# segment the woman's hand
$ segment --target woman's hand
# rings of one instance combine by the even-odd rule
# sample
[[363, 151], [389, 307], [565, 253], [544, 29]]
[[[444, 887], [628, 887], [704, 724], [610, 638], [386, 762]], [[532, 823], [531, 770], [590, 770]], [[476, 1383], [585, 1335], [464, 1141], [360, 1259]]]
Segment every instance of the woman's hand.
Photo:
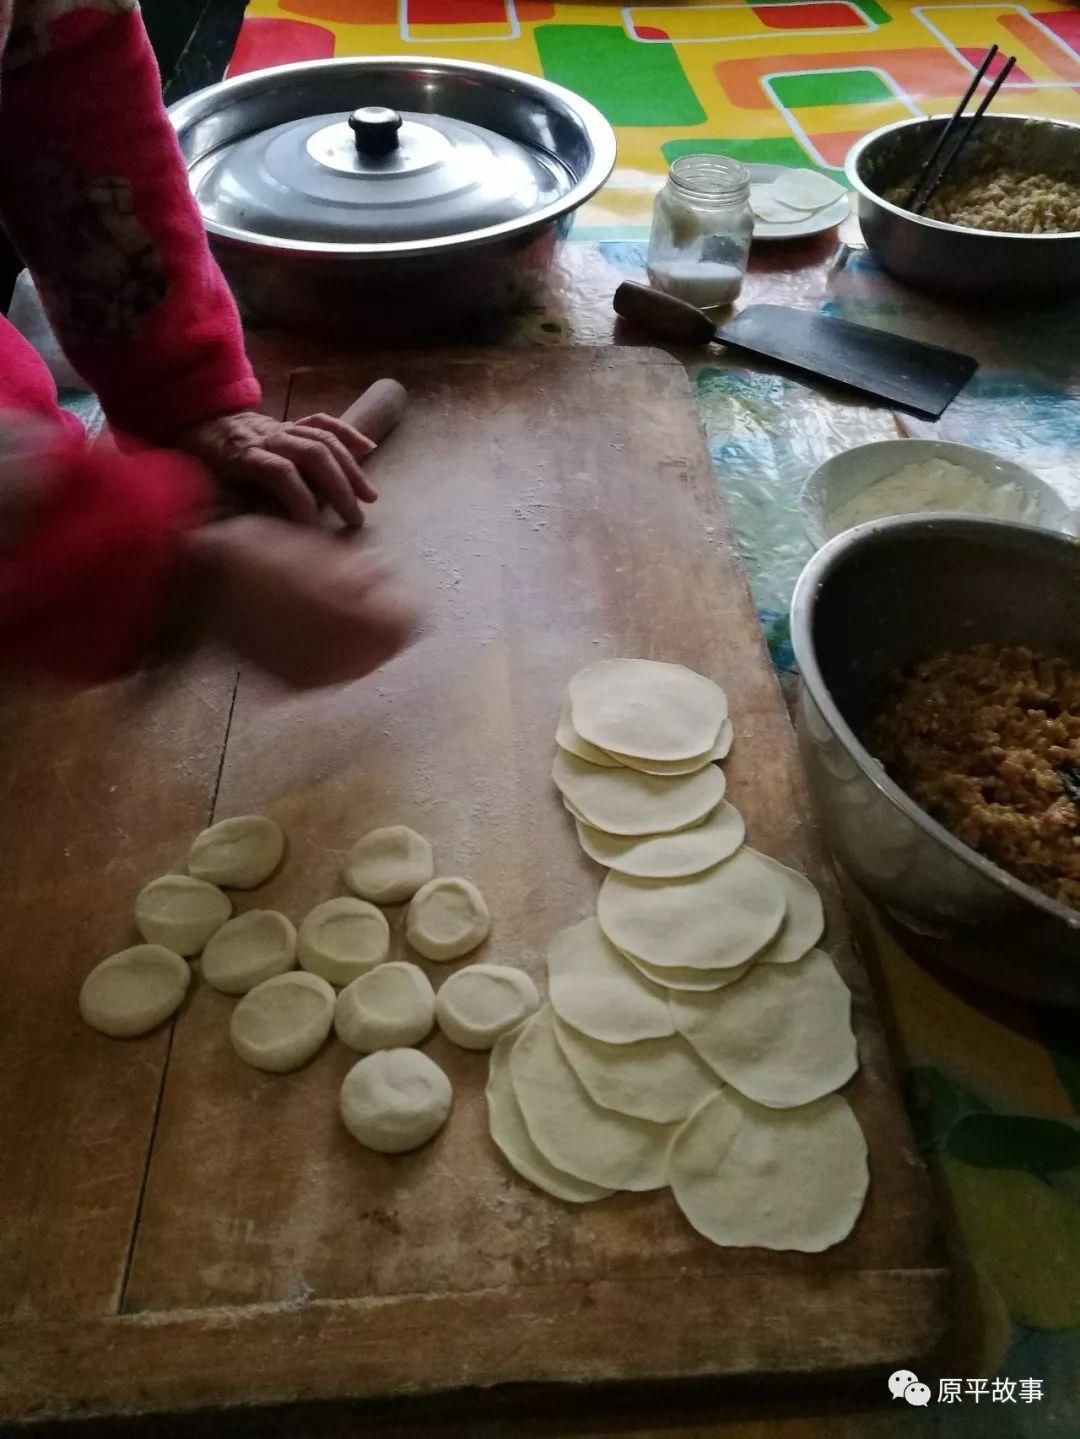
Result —
[[419, 618], [416, 606], [377, 554], [330, 535], [302, 531], [279, 520], [249, 515], [192, 530], [185, 543], [185, 559], [196, 591], [202, 631], [296, 689], [343, 683], [362, 677], [392, 658], [414, 635]]
[[175, 446], [199, 459], [223, 484], [256, 488], [274, 497], [291, 518], [303, 524], [317, 525], [320, 504], [328, 503], [347, 525], [358, 526], [364, 521], [360, 501], [373, 502], [378, 495], [364, 476], [360, 463], [375, 447], [372, 442], [340, 419], [321, 413], [293, 421], [280, 421], [252, 410], [208, 420], [180, 434]]

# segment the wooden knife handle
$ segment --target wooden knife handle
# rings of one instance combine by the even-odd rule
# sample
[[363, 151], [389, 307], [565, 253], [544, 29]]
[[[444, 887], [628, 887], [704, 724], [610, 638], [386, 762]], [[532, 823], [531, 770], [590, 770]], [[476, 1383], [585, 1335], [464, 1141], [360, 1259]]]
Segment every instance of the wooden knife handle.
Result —
[[614, 311], [625, 319], [648, 330], [654, 335], [671, 343], [683, 345], [699, 345], [710, 343], [715, 337], [716, 327], [699, 309], [675, 297], [632, 281], [625, 281], [619, 285], [614, 298]]
[[407, 402], [407, 393], [401, 383], [389, 378], [382, 378], [373, 383], [342, 413], [341, 419], [359, 431], [377, 445], [396, 427], [404, 412]]

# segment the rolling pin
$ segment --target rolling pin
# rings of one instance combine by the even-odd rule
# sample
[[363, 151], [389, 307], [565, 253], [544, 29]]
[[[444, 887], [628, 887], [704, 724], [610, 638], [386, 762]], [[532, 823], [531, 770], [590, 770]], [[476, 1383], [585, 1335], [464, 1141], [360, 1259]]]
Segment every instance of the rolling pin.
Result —
[[401, 383], [389, 378], [381, 378], [368, 387], [340, 416], [341, 420], [359, 431], [377, 445], [396, 427], [404, 412], [407, 402], [407, 393]]

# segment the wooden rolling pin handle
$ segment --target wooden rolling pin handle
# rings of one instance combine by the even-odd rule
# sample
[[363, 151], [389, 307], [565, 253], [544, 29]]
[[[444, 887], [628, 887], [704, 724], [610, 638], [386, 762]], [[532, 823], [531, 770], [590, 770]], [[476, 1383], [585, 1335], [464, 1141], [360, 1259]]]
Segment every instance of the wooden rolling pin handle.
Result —
[[700, 310], [682, 300], [644, 285], [625, 280], [617, 289], [614, 299], [614, 311], [625, 319], [649, 331], [657, 337], [678, 345], [700, 345], [713, 342], [717, 328]]
[[407, 393], [402, 385], [393, 379], [383, 378], [373, 383], [343, 412], [340, 418], [360, 432], [378, 446], [396, 426], [404, 413], [407, 402]]

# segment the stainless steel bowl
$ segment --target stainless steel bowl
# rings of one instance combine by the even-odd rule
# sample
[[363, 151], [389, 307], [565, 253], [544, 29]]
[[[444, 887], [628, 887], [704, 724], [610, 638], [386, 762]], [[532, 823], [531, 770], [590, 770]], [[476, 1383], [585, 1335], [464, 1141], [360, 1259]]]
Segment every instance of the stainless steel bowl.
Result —
[[[488, 65], [436, 58], [364, 57], [293, 64], [252, 73], [211, 86], [175, 104], [170, 112], [212, 246], [249, 321], [345, 335], [418, 334], [498, 311], [532, 297], [574, 212], [607, 180], [615, 161], [614, 131], [598, 110], [570, 91], [538, 78]], [[374, 116], [378, 133], [388, 112], [404, 112], [414, 148], [381, 158], [376, 148], [356, 163], [361, 144], [355, 115]], [[504, 161], [512, 168], [500, 191], [496, 178]], [[404, 180], [391, 207], [380, 198]], [[522, 160], [540, 177], [535, 185], [522, 173]], [[431, 181], [448, 158], [442, 181]]]
[[867, 524], [833, 539], [809, 562], [796, 587], [792, 610], [792, 641], [801, 678], [798, 711], [799, 744], [815, 811], [835, 856], [865, 891], [915, 932], [945, 941], [939, 957], [975, 978], [1024, 997], [1080, 1006], [1080, 914], [1021, 882], [964, 844], [932, 819], [889, 778], [860, 741], [890, 672], [937, 653], [982, 644], [1025, 646], [1080, 663], [1080, 543], [1031, 527], [965, 516], [922, 514]]
[[[889, 272], [918, 288], [956, 297], [985, 297], [1006, 303], [1018, 298], [1063, 295], [1080, 287], [1080, 232], [1038, 235], [972, 229], [918, 216], [882, 198], [887, 187], [914, 175], [931, 148], [946, 117], [904, 120], [875, 130], [856, 143], [847, 156], [844, 172], [857, 194], [857, 212], [866, 243]], [[1080, 124], [1010, 115], [985, 115], [963, 163], [981, 143], [1001, 144], [1021, 169], [1071, 173], [1080, 184]]]

